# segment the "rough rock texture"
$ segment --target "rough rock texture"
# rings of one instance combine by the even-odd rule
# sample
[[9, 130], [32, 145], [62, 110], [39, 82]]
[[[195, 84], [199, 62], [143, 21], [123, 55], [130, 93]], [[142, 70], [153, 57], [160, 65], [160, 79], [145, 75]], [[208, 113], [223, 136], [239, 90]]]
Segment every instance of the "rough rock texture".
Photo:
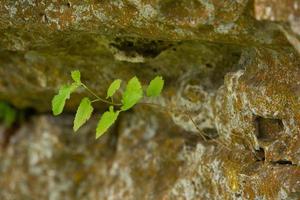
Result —
[[[67, 80], [69, 70], [78, 68], [82, 71], [88, 84], [93, 86], [101, 93], [113, 78], [119, 77], [127, 79], [134, 74], [142, 75], [147, 81], [153, 73], [159, 73], [173, 80], [190, 68], [196, 68], [201, 65], [214, 66], [218, 64], [217, 68], [223, 72], [222, 65], [231, 65], [236, 59], [240, 47], [231, 47], [235, 45], [250, 46], [267, 46], [273, 48], [290, 45], [275, 24], [256, 21], [251, 15], [252, 3], [245, 0], [226, 2], [212, 1], [116, 1], [112, 2], [108, 1], [93, 2], [85, 1], [5, 1], [0, 3], [0, 76], [2, 77], [0, 85], [0, 97], [11, 102], [18, 107], [33, 107], [41, 111], [49, 110], [49, 101], [60, 84]], [[207, 44], [213, 42], [218, 44]]]
[[[148, 1], [139, 0], [97, 1], [80, 1], [76, 0], [60, 1], [43, 0], [37, 1], [26, 0], [24, 1], [17, 1], [3, 0], [0, 7], [1, 19], [0, 21], [2, 29], [11, 30], [11, 34], [19, 37], [28, 31], [21, 33], [14, 32], [11, 28], [18, 28], [29, 29], [33, 34], [36, 30], [38, 35], [37, 43], [43, 42], [43, 36], [48, 35], [59, 30], [66, 34], [70, 29], [74, 29], [81, 33], [96, 33], [109, 34], [113, 33], [113, 37], [127, 35], [145, 38], [169, 40], [186, 40], [197, 39], [213, 41], [225, 41], [238, 42], [242, 40], [250, 42], [270, 44], [272, 41], [280, 43], [277, 39], [276, 30], [272, 29], [272, 24], [263, 25], [252, 19], [245, 10], [246, 6], [251, 7], [252, 2], [247, 0], [235, 0], [228, 2], [224, 2], [217, 0], [193, 0], [189, 1], [185, 0], [146, 0]], [[29, 47], [27, 43], [14, 48], [24, 48]], [[266, 31], [271, 34], [262, 34]], [[41, 28], [46, 31], [40, 31]]]
[[[298, 0], [288, 0], [284, 1], [270, 0], [255, 0], [255, 15], [256, 19], [261, 20], [268, 20], [280, 22], [289, 22], [290, 28], [286, 29], [286, 28], [280, 26], [280, 27], [282, 31], [286, 36], [288, 40], [292, 43], [298, 52], [300, 53], [300, 1]], [[291, 31], [288, 30], [291, 29]]]
[[[31, 109], [38, 111], [22, 123], [8, 129], [0, 128], [0, 199], [48, 199], [52, 200], [69, 199], [171, 199], [185, 199], [189, 200], [206, 199], [300, 200], [300, 91], [299, 10], [300, 3], [296, 0], [281, 1], [269, 0], [236, 0], [230, 1], [208, 0], [136, 0], [100, 1], [2, 0], [0, 6], [0, 100], [7, 101], [19, 109]], [[171, 108], [175, 111], [169, 114], [162, 109], [140, 105], [130, 112], [122, 114], [113, 128], [99, 140], [94, 139], [94, 130], [100, 114], [95, 114], [92, 120], [76, 134], [72, 134], [72, 115], [85, 92], [81, 91], [73, 95], [67, 106], [68, 114], [55, 118], [49, 115], [51, 98], [61, 84], [70, 81], [69, 72], [74, 69], [80, 69], [84, 82], [101, 95], [112, 80], [118, 78], [127, 80], [136, 74], [145, 84], [156, 74], [162, 75], [167, 82], [163, 96], [152, 101]], [[99, 104], [97, 113], [106, 106]]]
[[291, 0], [283, 1], [279, 2], [275, 0], [256, 0], [255, 3], [255, 15], [258, 20], [267, 20], [278, 21], [289, 22], [291, 25], [293, 31], [299, 34], [300, 34], [300, 1], [298, 0]]

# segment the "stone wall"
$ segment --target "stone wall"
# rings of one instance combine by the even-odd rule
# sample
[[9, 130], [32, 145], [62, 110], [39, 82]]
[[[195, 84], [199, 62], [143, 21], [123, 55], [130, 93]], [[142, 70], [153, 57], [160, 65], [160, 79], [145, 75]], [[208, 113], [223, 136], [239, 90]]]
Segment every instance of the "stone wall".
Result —
[[[230, 1], [208, 0], [118, 0], [114, 1], [42, 0], [2, 0], [0, 6], [0, 100], [8, 102], [20, 111], [26, 110], [25, 119], [10, 128], [0, 127], [0, 199], [8, 200], [29, 199], [71, 200], [78, 199], [108, 199], [112, 200], [127, 199], [185, 199], [189, 200], [210, 199], [296, 200], [300, 198], [300, 35], [299, 26], [300, 0], [236, 0]], [[79, 102], [86, 93], [82, 90], [73, 95], [67, 106], [65, 114], [59, 117], [50, 116], [51, 99], [62, 83], [70, 82], [69, 72], [78, 68], [82, 74], [82, 80], [100, 95], [104, 96], [105, 90], [112, 80], [119, 78], [127, 80], [136, 74], [145, 85], [154, 75], [160, 74], [166, 79], [166, 87], [162, 95], [156, 102], [174, 108], [177, 112], [167, 113], [161, 109], [139, 105], [128, 113], [124, 113], [108, 133], [98, 140], [94, 139], [96, 123], [106, 105], [99, 104], [92, 120], [74, 135], [72, 131], [73, 117]], [[183, 113], [188, 111], [193, 121]]]

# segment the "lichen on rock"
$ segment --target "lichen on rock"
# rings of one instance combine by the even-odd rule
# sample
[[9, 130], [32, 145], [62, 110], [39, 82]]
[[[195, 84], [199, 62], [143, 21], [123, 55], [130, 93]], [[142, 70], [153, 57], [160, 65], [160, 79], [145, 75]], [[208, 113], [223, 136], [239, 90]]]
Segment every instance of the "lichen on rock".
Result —
[[[7, 102], [17, 109], [35, 111], [9, 128], [0, 125], [0, 199], [48, 199], [52, 200], [67, 199], [179, 199], [196, 200], [201, 199], [298, 200], [300, 195], [300, 103], [299, 0], [282, 1], [268, 0], [234, 0], [230, 1], [206, 0], [128, 0], [105, 1], [2, 0], [0, 6], [0, 100]], [[90, 122], [73, 135], [72, 128], [73, 116], [82, 97], [87, 95], [84, 90], [78, 90], [67, 103], [64, 115], [56, 118], [50, 115], [51, 99], [61, 85], [70, 82], [69, 73], [76, 69], [80, 70], [83, 82], [100, 95], [104, 95], [107, 88], [114, 79], [128, 80], [136, 74], [145, 85], [156, 75], [164, 76], [166, 86], [161, 96], [151, 101], [164, 107], [138, 106], [129, 112], [120, 114], [120, 119], [99, 141], [93, 138], [100, 110], [107, 109], [105, 105], [97, 104], [95, 114]]]

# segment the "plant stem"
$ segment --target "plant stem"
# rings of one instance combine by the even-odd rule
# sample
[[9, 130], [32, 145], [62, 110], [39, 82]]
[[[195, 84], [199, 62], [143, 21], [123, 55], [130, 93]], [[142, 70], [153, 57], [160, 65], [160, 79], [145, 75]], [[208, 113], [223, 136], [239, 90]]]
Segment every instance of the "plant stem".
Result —
[[[163, 109], [167, 112], [171, 113], [174, 112], [178, 112], [185, 115], [189, 117], [189, 118], [192, 122], [194, 126], [195, 126], [203, 140], [206, 142], [207, 142], [207, 138], [206, 140], [205, 136], [210, 137], [210, 136], [204, 133], [203, 133], [194, 120], [190, 114], [186, 111], [177, 111], [164, 106], [162, 106], [158, 104], [152, 103], [142, 102], [138, 104], [143, 105], [154, 106], [159, 107]], [[220, 141], [216, 140], [217, 139], [212, 139], [212, 141], [214, 141], [223, 147], [224, 147], [228, 150], [230, 150], [227, 146]]]
[[201, 132], [202, 132], [199, 128], [194, 120], [190, 114], [186, 112], [182, 111], [176, 111], [171, 109], [167, 107], [162, 106], [158, 104], [152, 103], [140, 103], [143, 104], [152, 106], [156, 106], [164, 109], [168, 112], [179, 112], [189, 117], [189, 118], [192, 122], [193, 124], [196, 128], [201, 134], [200, 134], [204, 141], [208, 141], [207, 140]]
[[110, 101], [104, 99], [100, 97], [85, 85], [86, 84], [81, 83], [82, 86], [90, 93], [95, 97], [97, 98], [93, 100], [92, 103], [95, 102], [102, 101], [100, 102], [106, 103], [111, 105], [120, 106], [123, 104], [117, 104]]
[[198, 127], [196, 123], [192, 117], [191, 115], [187, 114], [186, 114], [192, 122], [193, 124], [196, 128], [201, 134], [200, 134], [203, 140], [206, 142], [208, 140], [204, 137], [207, 136], [203, 133], [202, 132], [199, 127]]

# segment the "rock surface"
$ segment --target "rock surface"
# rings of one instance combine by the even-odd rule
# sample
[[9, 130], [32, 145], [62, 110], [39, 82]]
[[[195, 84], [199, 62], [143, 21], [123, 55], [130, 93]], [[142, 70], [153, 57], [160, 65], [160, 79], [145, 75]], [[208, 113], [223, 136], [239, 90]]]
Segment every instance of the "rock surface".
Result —
[[[246, 0], [237, 0], [229, 2], [211, 1], [164, 1], [104, 1], [91, 3], [87, 1], [16, 1], [2, 0], [0, 7], [0, 74], [2, 78], [0, 84], [0, 98], [8, 101], [21, 108], [32, 107], [41, 111], [49, 111], [49, 103], [53, 94], [62, 83], [66, 82], [69, 72], [73, 69], [80, 69], [90, 85], [101, 93], [111, 80], [117, 77], [127, 79], [134, 74], [141, 75], [146, 81], [152, 74], [160, 73], [172, 80], [177, 79], [178, 75], [190, 68], [196, 68], [202, 65], [215, 66], [217, 61], [219, 71], [223, 69], [222, 65], [231, 65], [239, 58], [234, 58], [239, 50], [240, 46], [267, 46], [273, 48], [290, 45], [275, 24], [256, 21], [251, 15], [251, 3]], [[207, 42], [215, 42], [213, 45]]]
[[[48, 199], [53, 200], [70, 199], [154, 199], [185, 199], [189, 200], [206, 199], [300, 200], [300, 55], [297, 51], [299, 47], [299, 1], [247, 0], [220, 1], [216, 0], [137, 0], [99, 1], [3, 0], [0, 5], [0, 99], [10, 103], [19, 109], [32, 109], [36, 113], [10, 129], [0, 128], [0, 199]], [[83, 89], [73, 95], [66, 108], [66, 114], [56, 118], [49, 115], [51, 98], [60, 85], [70, 81], [69, 72], [75, 69], [81, 70], [83, 81], [100, 95], [105, 94], [105, 90], [114, 78], [127, 80], [136, 74], [145, 84], [158, 73], [166, 79], [166, 87], [162, 96], [152, 101], [174, 109], [171, 114], [159, 109], [140, 105], [130, 112], [122, 114], [113, 128], [99, 140], [94, 139], [94, 131], [100, 114], [95, 114], [92, 120], [75, 135], [72, 131], [73, 115], [82, 97], [87, 94]], [[100, 113], [106, 106], [99, 103], [96, 113]]]
[[[280, 27], [282, 31], [286, 36], [288, 40], [292, 43], [298, 52], [300, 53], [300, 1], [298, 0], [276, 1], [278, 0], [256, 0], [255, 3], [255, 15], [256, 19], [261, 20], [268, 20], [280, 22], [288, 22], [290, 26], [287, 31], [286, 28], [280, 26]], [[288, 30], [291, 29], [291, 31]]]

